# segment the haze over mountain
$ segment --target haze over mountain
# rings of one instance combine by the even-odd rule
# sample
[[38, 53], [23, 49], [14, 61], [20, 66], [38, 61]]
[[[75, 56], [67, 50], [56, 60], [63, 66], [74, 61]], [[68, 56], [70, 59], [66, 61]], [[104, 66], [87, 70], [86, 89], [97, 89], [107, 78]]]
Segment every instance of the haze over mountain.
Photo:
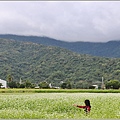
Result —
[[120, 41], [116, 40], [118, 41], [115, 40], [107, 42], [95, 42], [97, 43], [93, 42], [66, 42], [61, 40], [57, 40], [52, 38], [47, 37], [35, 36], [24, 36], [20, 35], [4, 34], [0, 34], [0, 38], [11, 39], [19, 41], [24, 41], [36, 43], [42, 44], [48, 46], [55, 46], [67, 49], [81, 54], [89, 54], [95, 56], [107, 57], [120, 58]]

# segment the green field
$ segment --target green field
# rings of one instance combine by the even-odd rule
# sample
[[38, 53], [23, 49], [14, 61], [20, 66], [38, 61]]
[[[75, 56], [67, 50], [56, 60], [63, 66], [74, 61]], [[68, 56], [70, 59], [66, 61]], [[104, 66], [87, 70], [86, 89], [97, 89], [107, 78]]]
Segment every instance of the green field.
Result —
[[0, 93], [120, 93], [120, 89], [103, 89], [105, 90], [99, 89], [14, 89], [16, 88], [12, 89], [9, 89], [5, 88], [7, 89], [0, 89]]
[[[96, 118], [103, 119], [107, 119], [114, 118], [119, 119], [120, 117], [120, 93], [0, 93], [0, 119], [89, 119], [98, 119]], [[84, 105], [84, 100], [86, 99], [90, 99], [92, 108], [91, 107], [91, 111], [90, 115], [86, 116], [83, 109], [77, 108], [73, 106], [73, 104], [77, 104]]]

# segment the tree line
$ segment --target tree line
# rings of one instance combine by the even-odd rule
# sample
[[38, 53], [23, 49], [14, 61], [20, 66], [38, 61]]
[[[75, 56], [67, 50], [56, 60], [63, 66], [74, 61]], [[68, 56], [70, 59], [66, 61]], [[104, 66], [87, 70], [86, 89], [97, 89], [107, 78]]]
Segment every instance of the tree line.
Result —
[[[95, 89], [95, 87], [92, 83], [84, 81], [78, 83], [78, 82], [73, 84], [73, 83], [69, 81], [65, 82], [61, 81], [59, 85], [58, 83], [58, 86], [53, 86], [52, 84], [45, 81], [43, 81], [37, 84], [33, 83], [28, 80], [22, 81], [21, 80], [18, 82], [13, 80], [13, 77], [10, 75], [8, 75], [7, 82], [7, 87], [10, 88], [37, 88], [48, 89], [52, 88], [57, 89], [61, 88], [62, 89]], [[118, 89], [120, 88], [120, 84], [119, 80], [112, 80], [108, 81], [104, 83], [104, 87], [103, 88], [102, 84], [100, 84], [98, 85], [98, 89], [106, 89], [104, 88], [109, 89]], [[0, 82], [0, 89], [2, 85]]]

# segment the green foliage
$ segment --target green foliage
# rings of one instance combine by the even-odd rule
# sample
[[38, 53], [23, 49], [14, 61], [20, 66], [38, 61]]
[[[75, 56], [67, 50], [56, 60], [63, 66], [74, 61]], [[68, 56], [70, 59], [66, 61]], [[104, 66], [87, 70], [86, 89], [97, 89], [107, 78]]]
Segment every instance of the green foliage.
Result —
[[[25, 88], [34, 88], [36, 86], [28, 80], [26, 80], [24, 84], [25, 86]], [[23, 87], [23, 86], [24, 85], [20, 86]]]
[[63, 89], [67, 88], [67, 83], [65, 82], [64, 81], [61, 85], [62, 90]]
[[19, 84], [18, 88], [25, 88], [25, 84]]
[[14, 81], [10, 81], [8, 84], [9, 88], [17, 88], [18, 87], [16, 82]]
[[12, 81], [13, 79], [12, 75], [10, 74], [8, 74], [7, 79], [8, 83]]
[[106, 88], [108, 89], [112, 88], [110, 89], [119, 89], [120, 87], [120, 82], [117, 80], [111, 80], [106, 83]]
[[65, 82], [61, 81], [60, 87], [63, 89], [71, 89], [72, 87], [71, 83], [70, 82], [70, 81]]
[[[120, 81], [120, 59], [118, 58], [113, 58], [97, 57], [84, 54], [79, 54], [69, 51], [68, 50], [56, 47], [46, 46], [34, 43], [24, 42], [20, 42], [12, 40], [0, 39], [0, 75], [1, 79], [7, 80], [10, 81], [12, 80], [18, 82], [22, 76], [25, 80], [30, 80], [28, 81], [35, 84], [39, 84], [40, 82], [47, 81], [47, 83], [51, 83], [53, 87], [54, 86], [60, 86], [61, 81], [65, 82], [70, 81], [70, 84], [74, 89], [76, 85], [77, 87], [78, 88], [87, 88], [91, 85], [90, 81], [92, 81], [92, 85], [93, 84], [97, 81], [101, 82], [102, 77], [104, 77], [104, 81], [107, 81], [113, 79]], [[81, 84], [80, 81], [84, 81]]]
[[90, 85], [87, 81], [79, 81], [78, 83], [77, 81], [76, 88], [79, 89], [81, 88], [82, 89], [88, 89]]
[[0, 89], [0, 93], [24, 93], [22, 92], [27, 93], [120, 93], [120, 89], [103, 89], [105, 90], [99, 89], [32, 89], [34, 88], [30, 89], [25, 88], [23, 89], [24, 88], [19, 89], [21, 88], [16, 88], [12, 89], [8, 88], [10, 89]]
[[1, 82], [0, 85], [0, 89], [2, 85], [2, 84]]
[[21, 84], [15, 81], [12, 81], [8, 83], [9, 88], [35, 88], [36, 85], [33, 83], [32, 83], [28, 80], [27, 80], [23, 83], [21, 83]]
[[40, 81], [39, 87], [42, 88], [47, 89], [45, 88], [50, 88], [48, 83], [45, 81], [41, 82]]

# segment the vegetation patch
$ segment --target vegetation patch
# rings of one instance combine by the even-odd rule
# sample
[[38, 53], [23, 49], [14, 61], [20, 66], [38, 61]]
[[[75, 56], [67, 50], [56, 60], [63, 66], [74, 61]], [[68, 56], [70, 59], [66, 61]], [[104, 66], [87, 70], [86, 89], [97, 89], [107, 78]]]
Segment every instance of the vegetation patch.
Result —
[[0, 93], [120, 93], [120, 89], [117, 90], [113, 89], [104, 89], [106, 90], [98, 89], [0, 89]]

